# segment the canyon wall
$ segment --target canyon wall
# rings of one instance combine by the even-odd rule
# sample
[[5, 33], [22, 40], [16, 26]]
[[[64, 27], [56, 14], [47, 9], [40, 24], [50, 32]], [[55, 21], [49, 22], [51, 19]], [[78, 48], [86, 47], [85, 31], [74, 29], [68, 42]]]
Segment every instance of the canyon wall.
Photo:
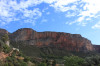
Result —
[[90, 40], [87, 39], [83, 37], [79, 34], [74, 34], [59, 32], [36, 32], [35, 30], [28, 28], [23, 28], [21, 29], [20, 29], [11, 34], [10, 33], [10, 37], [11, 41], [19, 42], [23, 42], [25, 44], [30, 45], [34, 45], [40, 47], [47, 47], [45, 46], [52, 47], [62, 49], [70, 51], [78, 51], [76, 52], [81, 51], [94, 51], [95, 50]]

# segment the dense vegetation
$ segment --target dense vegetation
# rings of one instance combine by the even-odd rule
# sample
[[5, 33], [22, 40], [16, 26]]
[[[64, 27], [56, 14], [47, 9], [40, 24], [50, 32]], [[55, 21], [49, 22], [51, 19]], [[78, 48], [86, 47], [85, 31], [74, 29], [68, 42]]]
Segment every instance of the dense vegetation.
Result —
[[[27, 61], [24, 61], [27, 59], [26, 56], [24, 57], [24, 54], [22, 57], [22, 53], [18, 52], [20, 51], [14, 50], [12, 50], [14, 49], [10, 46], [6, 44], [6, 41], [9, 41], [9, 38], [7, 34], [6, 34], [1, 37], [0, 38], [1, 38], [0, 41], [0, 51], [1, 55], [5, 56], [6, 57], [1, 58], [3, 57], [1, 56], [0, 62], [1, 60], [0, 65], [1, 66], [27, 66], [27, 62], [26, 64]], [[22, 58], [24, 58], [24, 59], [25, 60], [21, 59]]]
[[84, 52], [86, 53], [80, 52], [73, 52], [75, 51], [71, 52], [70, 50], [70, 52], [65, 50], [54, 47], [49, 47], [43, 46], [45, 47], [39, 47], [32, 45], [27, 45], [23, 43], [25, 42], [15, 42], [11, 41], [11, 45], [16, 48], [17, 48], [25, 54], [25, 55], [33, 57], [34, 56], [46, 58], [45, 57], [53, 58], [51, 57], [63, 58], [65, 56], [69, 56], [73, 55], [81, 57], [84, 57], [94, 55], [99, 53], [96, 52]]

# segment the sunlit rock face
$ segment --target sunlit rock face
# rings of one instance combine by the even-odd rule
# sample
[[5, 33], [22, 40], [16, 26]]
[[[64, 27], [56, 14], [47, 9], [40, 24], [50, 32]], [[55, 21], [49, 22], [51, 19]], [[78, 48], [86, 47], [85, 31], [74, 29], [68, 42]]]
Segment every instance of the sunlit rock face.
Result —
[[14, 38], [11, 40], [20, 41], [24, 41], [36, 39], [34, 38], [37, 36], [37, 32], [31, 29], [27, 28], [22, 28], [24, 29], [20, 29], [15, 32], [11, 34], [11, 38]]
[[8, 42], [7, 40], [5, 44], [6, 44], [8, 47], [10, 43], [9, 39]]
[[15, 32], [11, 34], [10, 33], [10, 38], [12, 41], [19, 42], [23, 42], [23, 44], [34, 45], [39, 46], [37, 47], [42, 47], [46, 46], [56, 48], [62, 49], [70, 51], [78, 51], [76, 52], [81, 51], [94, 51], [93, 44], [92, 46], [91, 41], [85, 38], [78, 34], [74, 34], [59, 32], [36, 32], [35, 30], [28, 28], [22, 28], [24, 29], [20, 29]]

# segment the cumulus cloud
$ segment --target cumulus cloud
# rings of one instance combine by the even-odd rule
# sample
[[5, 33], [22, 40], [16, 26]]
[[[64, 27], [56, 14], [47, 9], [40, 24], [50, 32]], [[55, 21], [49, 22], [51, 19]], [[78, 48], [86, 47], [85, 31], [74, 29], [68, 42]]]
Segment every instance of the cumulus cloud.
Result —
[[[86, 4], [82, 7], [83, 9], [79, 14], [79, 16], [82, 16], [78, 18], [78, 21], [82, 21], [80, 22], [84, 21], [82, 22], [89, 20], [91, 20], [91, 18], [98, 18], [98, 17], [100, 14], [97, 13], [100, 13], [100, 7], [99, 9], [100, 4], [99, 3], [100, 1], [98, 0], [91, 0], [93, 1], [86, 0], [82, 0], [83, 4], [84, 3]], [[88, 17], [88, 18], [87, 19], [87, 17]], [[81, 19], [80, 20], [80, 18], [81, 18]]]
[[55, 9], [60, 11], [65, 12], [69, 10], [76, 10], [76, 8], [77, 10], [76, 5], [74, 5], [74, 4], [69, 6], [69, 4], [77, 2], [79, 0], [62, 0], [64, 1], [60, 0], [57, 0], [53, 2], [54, 3], [49, 6], [51, 6], [55, 8]]

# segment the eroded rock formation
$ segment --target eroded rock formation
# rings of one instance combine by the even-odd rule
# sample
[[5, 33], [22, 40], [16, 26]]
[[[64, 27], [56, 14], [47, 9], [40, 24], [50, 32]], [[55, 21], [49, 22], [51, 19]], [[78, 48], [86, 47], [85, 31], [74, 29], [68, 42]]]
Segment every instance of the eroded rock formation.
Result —
[[25, 44], [31, 45], [35, 45], [39, 47], [42, 47], [47, 46], [56, 48], [63, 49], [70, 51], [94, 51], [94, 49], [91, 43], [91, 41], [85, 38], [78, 34], [74, 34], [59, 32], [36, 32], [35, 30], [28, 28], [22, 28], [24, 29], [20, 29], [15, 32], [11, 34], [10, 33], [10, 38], [12, 41], [19, 42], [23, 42]]

